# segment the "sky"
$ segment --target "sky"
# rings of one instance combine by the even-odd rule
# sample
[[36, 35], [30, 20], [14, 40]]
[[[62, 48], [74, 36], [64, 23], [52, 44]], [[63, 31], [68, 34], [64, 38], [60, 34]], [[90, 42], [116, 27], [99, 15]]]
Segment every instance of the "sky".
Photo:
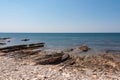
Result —
[[38, 33], [45, 32], [50, 32], [54, 33], [58, 32], [74, 32], [72, 33], [81, 32], [79, 33], [86, 32], [120, 32], [120, 0], [0, 0], [0, 32], [40, 32]]

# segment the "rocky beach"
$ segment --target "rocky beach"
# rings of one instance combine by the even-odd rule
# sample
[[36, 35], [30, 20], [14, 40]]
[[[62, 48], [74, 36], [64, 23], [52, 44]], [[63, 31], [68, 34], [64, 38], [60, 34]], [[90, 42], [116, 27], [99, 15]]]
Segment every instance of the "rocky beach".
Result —
[[9, 46], [2, 48], [0, 48], [0, 80], [120, 80], [120, 53], [118, 50], [117, 52], [109, 50], [103, 52], [97, 51], [96, 51], [88, 46], [87, 45], [83, 45], [62, 50], [54, 50], [44, 49], [44, 47], [45, 43], [33, 43], [35, 44], [31, 44], [17, 45]]
[[120, 0], [0, 0], [0, 80], [120, 80]]

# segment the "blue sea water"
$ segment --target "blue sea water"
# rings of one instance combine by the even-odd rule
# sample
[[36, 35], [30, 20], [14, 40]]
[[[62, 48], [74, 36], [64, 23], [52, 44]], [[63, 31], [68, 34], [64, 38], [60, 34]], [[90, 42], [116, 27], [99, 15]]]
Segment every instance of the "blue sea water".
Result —
[[[78, 46], [85, 44], [92, 48], [97, 49], [103, 50], [105, 49], [120, 50], [120, 33], [0, 33], [0, 38], [3, 37], [12, 37], [11, 42], [7, 43], [6, 47], [7, 46], [19, 44], [35, 43], [41, 42], [45, 42], [45, 48], [50, 48], [61, 49], [73, 47]], [[21, 41], [22, 39], [26, 38], [30, 39], [30, 41], [26, 42]], [[3, 47], [2, 45], [1, 47]]]

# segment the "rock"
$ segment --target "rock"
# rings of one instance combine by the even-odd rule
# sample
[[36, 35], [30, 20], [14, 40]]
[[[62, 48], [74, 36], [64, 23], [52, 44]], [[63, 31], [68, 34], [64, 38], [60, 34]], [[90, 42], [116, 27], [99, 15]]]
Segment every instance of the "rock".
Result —
[[28, 44], [18, 45], [10, 46], [2, 48], [0, 48], [0, 51], [5, 52], [10, 52], [22, 50], [27, 49], [33, 49], [41, 47], [44, 47], [44, 43], [35, 43], [33, 44]]
[[107, 50], [104, 52], [109, 53], [120, 53], [120, 50]]
[[6, 56], [6, 53], [1, 53], [0, 51], [0, 56]]
[[62, 62], [68, 59], [69, 57], [69, 55], [68, 54], [60, 53], [53, 53], [55, 54], [45, 55], [41, 58], [35, 60], [37, 64], [44, 64], [42, 65], [49, 64], [57, 64]]
[[4, 38], [0, 38], [0, 40], [4, 40], [11, 39], [10, 37], [6, 37]]
[[27, 45], [31, 48], [38, 47], [44, 47], [44, 44], [46, 43], [36, 43], [32, 44], [29, 44]]
[[69, 49], [64, 50], [64, 52], [70, 52], [74, 50], [73, 48]]
[[97, 78], [97, 74], [93, 74], [92, 77], [92, 79], [96, 79]]
[[61, 57], [50, 57], [52, 58], [43, 59], [36, 63], [39, 64], [44, 64], [42, 65], [49, 64], [54, 64], [58, 63], [61, 59]]
[[114, 68], [118, 65], [114, 62], [110, 61], [108, 61], [107, 64], [108, 65], [113, 67]]
[[70, 57], [69, 54], [65, 54], [63, 55], [61, 60], [63, 61], [68, 59]]
[[9, 39], [7, 42], [11, 42]]
[[29, 41], [31, 39], [23, 39], [20, 41]]
[[0, 43], [0, 45], [6, 45], [6, 43]]
[[62, 75], [66, 77], [70, 77], [70, 74], [68, 73], [63, 72]]
[[90, 48], [87, 46], [82, 46], [78, 48], [84, 52], [87, 52]]

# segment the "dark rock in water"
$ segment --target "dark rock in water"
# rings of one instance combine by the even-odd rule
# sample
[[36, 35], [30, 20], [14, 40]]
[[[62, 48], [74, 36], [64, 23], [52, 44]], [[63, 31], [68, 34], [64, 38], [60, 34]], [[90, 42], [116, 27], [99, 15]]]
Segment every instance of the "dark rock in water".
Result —
[[11, 39], [10, 37], [5, 37], [7, 38], [0, 38], [0, 40], [4, 40]]
[[84, 52], [87, 52], [90, 48], [87, 46], [82, 46], [78, 48]]
[[38, 47], [44, 47], [44, 44], [46, 43], [37, 43], [33, 44], [31, 44], [27, 45], [31, 48]]
[[6, 43], [0, 43], [0, 45], [6, 45]]
[[31, 39], [23, 39], [20, 41], [29, 41]]
[[7, 42], [11, 42], [9, 39]]
[[0, 51], [5, 52], [10, 52], [17, 51], [25, 49], [33, 49], [41, 47], [44, 47], [44, 43], [36, 43], [34, 44], [28, 44], [20, 45], [10, 46], [2, 48], [0, 48]]
[[46, 55], [38, 59], [37, 58], [35, 62], [37, 63], [35, 64], [40, 64], [44, 65], [49, 64], [57, 64], [62, 62], [68, 59], [69, 57], [69, 55], [68, 54], [60, 53], [53, 53], [55, 54]]

